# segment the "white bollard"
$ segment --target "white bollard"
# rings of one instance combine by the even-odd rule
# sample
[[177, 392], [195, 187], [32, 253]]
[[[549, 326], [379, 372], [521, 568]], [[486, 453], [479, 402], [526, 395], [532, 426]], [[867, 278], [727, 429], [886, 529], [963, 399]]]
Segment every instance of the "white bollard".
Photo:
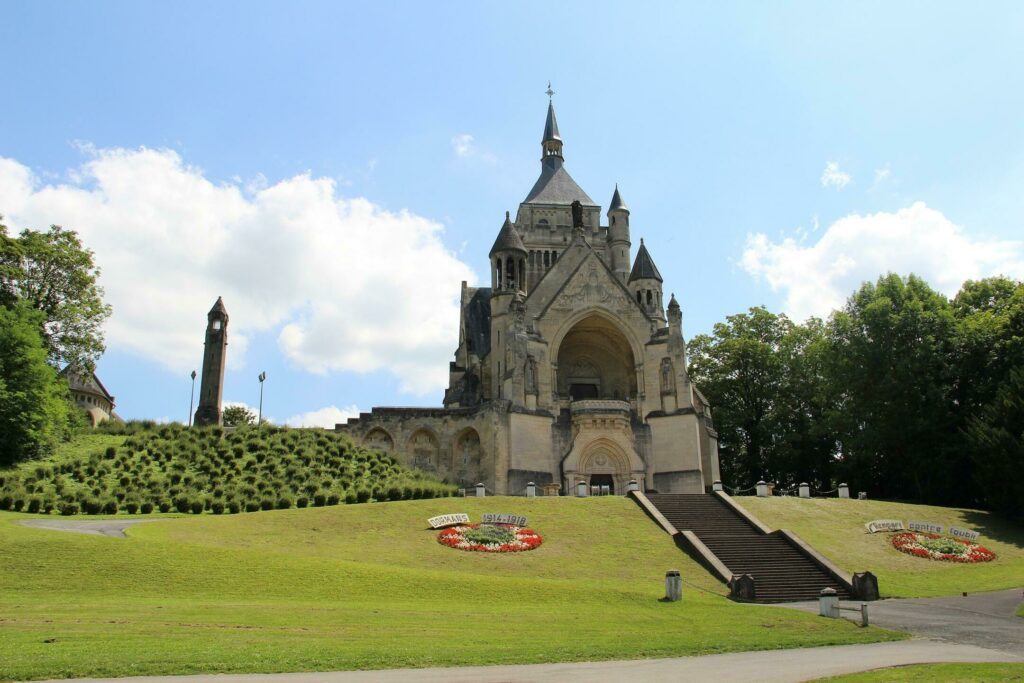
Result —
[[715, 492], [719, 492], [724, 491], [723, 483], [719, 480], [715, 480], [713, 483], [713, 491]]
[[587, 497], [588, 493], [587, 489], [588, 489], [586, 481], [579, 481], [577, 484], [577, 489], [576, 493], [577, 497]]
[[476, 497], [486, 497], [486, 489], [484, 483], [478, 483], [476, 486]]
[[759, 480], [756, 485], [756, 493], [757, 497], [769, 497], [768, 487], [767, 483], [763, 480]]
[[629, 481], [627, 488], [627, 492], [634, 491], [639, 492], [640, 490], [639, 483], [634, 479]]
[[846, 483], [840, 483], [838, 487], [838, 497], [847, 499], [850, 497], [849, 488]]
[[858, 493], [858, 500], [867, 500], [868, 496], [867, 497], [867, 492], [862, 491]]
[[526, 489], [526, 498], [532, 498], [536, 497], [536, 486], [534, 482], [528, 482]]
[[838, 599], [837, 592], [831, 588], [826, 588], [820, 591], [819, 602], [819, 614], [824, 617], [835, 618], [839, 618]]
[[810, 486], [805, 482], [799, 483], [799, 498], [810, 498]]
[[666, 592], [665, 601], [680, 601], [682, 598], [682, 582], [679, 570], [669, 570], [665, 576], [665, 588]]

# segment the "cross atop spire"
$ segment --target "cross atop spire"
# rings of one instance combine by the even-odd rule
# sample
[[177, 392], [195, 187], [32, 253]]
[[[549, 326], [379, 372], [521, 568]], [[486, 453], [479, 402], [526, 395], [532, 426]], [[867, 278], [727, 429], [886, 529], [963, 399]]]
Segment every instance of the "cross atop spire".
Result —
[[549, 96], [549, 100], [553, 98], [553, 96], [555, 93], [552, 89], [551, 83], [549, 79], [547, 90], [544, 92]]

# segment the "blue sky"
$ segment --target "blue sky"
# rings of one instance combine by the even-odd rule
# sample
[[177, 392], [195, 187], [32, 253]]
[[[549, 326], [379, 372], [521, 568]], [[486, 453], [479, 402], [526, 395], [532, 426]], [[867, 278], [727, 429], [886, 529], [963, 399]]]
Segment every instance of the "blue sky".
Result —
[[99, 370], [123, 416], [186, 420], [191, 370], [199, 365], [206, 310], [222, 294], [232, 318], [225, 400], [256, 404], [259, 371], [268, 371], [264, 412], [279, 421], [328, 424], [358, 405], [439, 405], [446, 368], [457, 340], [456, 300], [461, 279], [483, 284], [487, 253], [507, 209], [514, 211], [536, 179], [548, 79], [552, 80], [568, 170], [594, 199], [606, 205], [617, 181], [632, 212], [634, 250], [643, 236], [666, 282], [682, 304], [686, 336], [705, 332], [727, 315], [761, 304], [796, 317], [825, 315], [861, 282], [889, 270], [918, 273], [950, 295], [964, 279], [1001, 273], [1024, 278], [1024, 6], [1019, 3], [520, 3], [501, 9], [494, 3], [99, 3], [1, 2], [0, 214], [13, 230], [57, 223], [78, 230], [96, 253], [113, 313]]

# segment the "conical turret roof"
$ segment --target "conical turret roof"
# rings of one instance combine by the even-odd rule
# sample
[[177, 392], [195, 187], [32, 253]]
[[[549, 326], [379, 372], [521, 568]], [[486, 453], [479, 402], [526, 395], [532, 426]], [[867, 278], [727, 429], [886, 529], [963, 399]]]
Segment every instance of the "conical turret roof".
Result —
[[608, 211], [619, 210], [624, 210], [628, 212], [629, 210], [622, 199], [617, 184], [616, 184], [612, 199]]
[[629, 277], [629, 282], [640, 279], [654, 279], [660, 282], [664, 282], [649, 253], [644, 244], [643, 239], [641, 239], [641, 243]]
[[523, 253], [527, 253], [524, 243], [510, 220], [510, 215], [507, 210], [505, 220], [493, 245], [489, 253], [492, 257], [496, 252], [505, 251], [518, 251]]
[[553, 106], [553, 102], [549, 101], [546, 120], [542, 142], [550, 140], [561, 140], [558, 128], [558, 125]]
[[213, 306], [209, 311], [209, 315], [218, 314], [226, 316], [227, 312], [225, 306], [223, 302], [222, 297], [218, 296], [218, 298]]

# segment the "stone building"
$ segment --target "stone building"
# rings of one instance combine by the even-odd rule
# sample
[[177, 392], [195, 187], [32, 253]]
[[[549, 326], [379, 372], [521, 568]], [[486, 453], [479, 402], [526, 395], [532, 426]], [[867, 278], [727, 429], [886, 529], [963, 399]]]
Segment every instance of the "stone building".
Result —
[[208, 314], [208, 320], [205, 337], [199, 404], [194, 416], [194, 424], [198, 426], [223, 424], [222, 403], [223, 386], [226, 363], [228, 315], [222, 297], [218, 297]]
[[105, 387], [94, 372], [87, 372], [74, 365], [68, 365], [59, 373], [67, 380], [71, 397], [77, 406], [85, 412], [91, 427], [95, 428], [102, 422], [110, 420], [120, 422], [121, 418], [114, 412], [115, 398]]
[[648, 491], [702, 493], [719, 477], [717, 442], [708, 403], [688, 379], [681, 310], [673, 295], [665, 305], [662, 277], [642, 239], [631, 265], [631, 214], [616, 185], [602, 226], [602, 209], [568, 174], [553, 104], [549, 102], [543, 137], [540, 175], [513, 218], [507, 213], [490, 252], [490, 287], [471, 287], [462, 282], [459, 344], [450, 367], [450, 382], [441, 408], [376, 408], [335, 427], [367, 445], [394, 452], [406, 463], [467, 487], [481, 481], [495, 494], [522, 494], [527, 483], [560, 484], [562, 493], [573, 491], [579, 481], [623, 494], [632, 478]]

